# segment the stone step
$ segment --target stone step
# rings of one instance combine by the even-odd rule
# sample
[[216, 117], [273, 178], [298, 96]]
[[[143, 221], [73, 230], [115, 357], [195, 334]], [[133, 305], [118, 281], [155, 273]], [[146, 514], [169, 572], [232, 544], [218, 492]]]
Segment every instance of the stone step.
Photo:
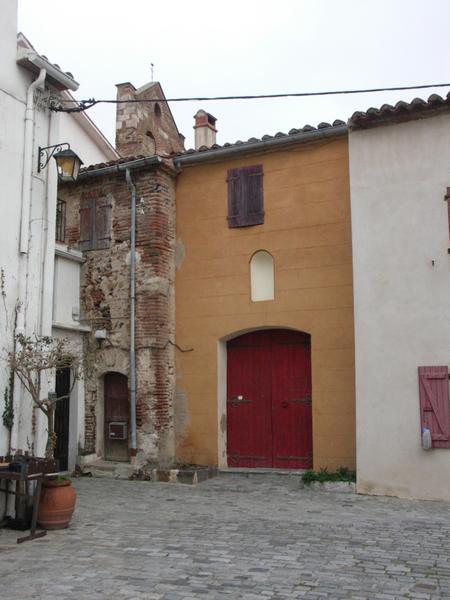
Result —
[[294, 477], [301, 478], [301, 477], [305, 471], [304, 469], [291, 469], [269, 468], [262, 468], [229, 467], [225, 468], [219, 468], [218, 471], [221, 475], [239, 475], [247, 477], [265, 476], [282, 477]]
[[128, 479], [136, 471], [136, 466], [126, 462], [107, 461], [103, 460], [98, 460], [90, 464], [84, 465], [83, 470], [84, 474], [90, 473], [94, 477], [107, 477], [117, 479]]

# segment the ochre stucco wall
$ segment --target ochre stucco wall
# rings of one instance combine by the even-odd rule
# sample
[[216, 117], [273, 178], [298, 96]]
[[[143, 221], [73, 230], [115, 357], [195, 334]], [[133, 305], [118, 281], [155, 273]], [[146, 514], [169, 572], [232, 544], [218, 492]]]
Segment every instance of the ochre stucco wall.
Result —
[[[218, 369], [219, 340], [236, 333], [268, 326], [294, 328], [311, 334], [312, 371], [313, 441], [314, 468], [355, 465], [354, 354], [352, 267], [347, 137], [342, 137], [326, 142], [298, 145], [294, 148], [202, 165], [185, 167], [178, 178], [176, 193], [178, 262], [176, 277], [176, 340], [181, 349], [194, 348], [190, 353], [177, 350], [177, 370], [176, 425], [179, 460], [217, 465], [219, 429], [218, 401]], [[227, 169], [263, 163], [265, 224], [247, 228], [229, 229], [227, 225]], [[273, 301], [251, 302], [250, 296], [249, 262], [253, 253], [263, 248], [273, 254], [275, 265], [275, 297]]]

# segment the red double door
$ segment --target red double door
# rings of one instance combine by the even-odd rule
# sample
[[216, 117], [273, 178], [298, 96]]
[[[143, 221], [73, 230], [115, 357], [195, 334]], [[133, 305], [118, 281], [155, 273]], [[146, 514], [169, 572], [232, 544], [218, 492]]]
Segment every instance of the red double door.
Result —
[[234, 467], [312, 468], [312, 428], [310, 335], [298, 332], [279, 329], [270, 329], [245, 334], [227, 343], [227, 444], [228, 466]]

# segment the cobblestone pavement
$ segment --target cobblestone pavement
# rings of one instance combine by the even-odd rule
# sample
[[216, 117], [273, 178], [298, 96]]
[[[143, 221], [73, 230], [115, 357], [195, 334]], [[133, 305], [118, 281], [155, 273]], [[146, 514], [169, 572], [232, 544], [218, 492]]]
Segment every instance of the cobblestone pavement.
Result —
[[450, 598], [450, 504], [315, 492], [293, 489], [289, 478], [272, 479], [224, 475], [194, 487], [185, 485], [101, 479], [75, 480], [78, 496], [76, 515], [69, 530], [51, 532], [44, 538], [19, 545], [15, 544], [16, 532], [0, 529], [0, 598], [14, 600], [30, 598], [184, 600], [205, 599], [284, 600], [300, 598], [331, 599], [421, 599]]

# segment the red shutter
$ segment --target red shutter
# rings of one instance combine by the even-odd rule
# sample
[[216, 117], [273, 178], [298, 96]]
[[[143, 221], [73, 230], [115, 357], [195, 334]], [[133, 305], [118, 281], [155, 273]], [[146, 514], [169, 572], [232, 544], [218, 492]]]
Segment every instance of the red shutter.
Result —
[[95, 217], [95, 243], [94, 247], [97, 249], [105, 249], [110, 247], [111, 233], [111, 203], [109, 197], [101, 197], [96, 199], [95, 210], [96, 208]]
[[228, 170], [227, 182], [228, 184], [228, 224], [230, 228], [241, 227], [242, 202], [241, 169], [237, 168]]
[[79, 213], [80, 215], [80, 227], [79, 248], [83, 251], [92, 249], [93, 237], [93, 199], [88, 197], [81, 196]]
[[448, 370], [448, 366], [424, 366], [418, 368], [421, 421], [421, 426], [429, 429], [431, 434], [433, 448], [445, 448], [450, 447], [450, 406], [449, 391]]
[[245, 200], [243, 219], [243, 225], [250, 226], [264, 223], [263, 194], [263, 167], [261, 164], [243, 168], [243, 180], [242, 184], [243, 192], [242, 196]]

